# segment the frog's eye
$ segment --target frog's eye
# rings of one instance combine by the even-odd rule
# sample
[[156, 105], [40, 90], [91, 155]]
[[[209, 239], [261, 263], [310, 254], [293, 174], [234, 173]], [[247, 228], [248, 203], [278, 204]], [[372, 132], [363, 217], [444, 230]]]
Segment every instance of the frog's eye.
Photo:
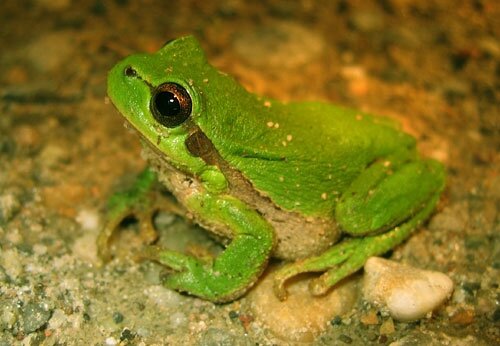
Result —
[[176, 40], [174, 39], [170, 39], [168, 40], [164, 43], [162, 47], [164, 47], [168, 45], [170, 43]]
[[191, 98], [187, 91], [181, 85], [174, 83], [166, 83], [157, 87], [153, 93], [150, 103], [150, 109], [155, 119], [161, 124], [166, 127], [172, 128], [180, 125], [190, 116], [192, 108], [192, 103]]

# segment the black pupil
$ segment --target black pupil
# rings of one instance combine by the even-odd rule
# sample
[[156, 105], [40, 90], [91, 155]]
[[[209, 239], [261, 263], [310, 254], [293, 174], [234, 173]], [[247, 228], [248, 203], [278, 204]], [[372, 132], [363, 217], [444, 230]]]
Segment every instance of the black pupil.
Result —
[[159, 113], [164, 116], [168, 117], [177, 115], [181, 110], [180, 103], [178, 99], [173, 93], [166, 91], [158, 93], [155, 97], [155, 106]]

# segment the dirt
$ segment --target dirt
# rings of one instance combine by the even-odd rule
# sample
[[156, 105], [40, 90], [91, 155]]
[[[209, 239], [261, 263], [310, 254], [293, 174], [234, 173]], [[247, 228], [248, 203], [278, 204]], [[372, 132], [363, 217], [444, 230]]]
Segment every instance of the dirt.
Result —
[[[139, 140], [123, 127], [123, 121], [106, 97], [106, 73], [122, 56], [141, 51], [153, 52], [170, 39], [194, 33], [206, 51], [209, 61], [241, 82], [250, 91], [284, 100], [324, 100], [397, 119], [406, 131], [417, 137], [421, 154], [441, 160], [447, 167], [447, 189], [433, 218], [387, 257], [419, 268], [440, 271], [450, 276], [456, 286], [453, 296], [443, 306], [421, 321], [406, 323], [395, 321], [358, 299], [349, 312], [332, 317], [305, 341], [315, 345], [372, 344], [418, 345], [422, 344], [483, 345], [500, 344], [499, 233], [500, 179], [498, 175], [500, 138], [499, 94], [500, 90], [500, 6], [497, 1], [436, 1], [416, 2], [396, 0], [364, 1], [155, 1], [104, 1], [2, 1], [0, 105], [0, 344], [47, 345], [162, 345], [166, 344], [223, 345], [285, 345], [293, 343], [271, 330], [252, 309], [248, 296], [229, 304], [218, 305], [174, 292], [161, 286], [162, 269], [149, 262], [138, 263], [131, 258], [119, 258], [102, 267], [96, 253], [95, 241], [101, 226], [108, 196], [126, 186], [145, 165], [141, 158]], [[200, 229], [162, 213], [156, 220], [162, 239], [186, 243], [212, 244]], [[124, 228], [123, 235], [135, 241], [135, 224]]]

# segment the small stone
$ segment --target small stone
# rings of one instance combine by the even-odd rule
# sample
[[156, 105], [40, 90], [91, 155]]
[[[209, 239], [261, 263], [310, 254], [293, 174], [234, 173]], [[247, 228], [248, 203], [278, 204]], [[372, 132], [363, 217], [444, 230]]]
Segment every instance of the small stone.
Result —
[[380, 335], [380, 336], [378, 340], [379, 344], [385, 344], [388, 340], [388, 339], [387, 335], [384, 334]]
[[85, 312], [84, 312], [82, 316], [84, 321], [87, 322], [91, 321], [91, 318], [89, 314]]
[[68, 318], [64, 311], [60, 309], [55, 309], [48, 323], [48, 329], [56, 329], [64, 327], [67, 322], [68, 324]]
[[392, 318], [389, 318], [385, 321], [384, 321], [380, 327], [380, 331], [379, 329], [380, 334], [387, 335], [389, 335], [395, 332], [395, 328], [394, 323]]
[[16, 309], [14, 304], [3, 304], [2, 308], [0, 311], [0, 329], [3, 330], [8, 330], [12, 329], [18, 318], [18, 310]]
[[36, 303], [30, 302], [24, 306], [22, 310], [23, 324], [23, 329], [24, 333], [28, 334], [36, 331], [42, 328], [49, 320], [52, 314], [52, 312], [45, 303]]
[[0, 263], [4, 270], [6, 275], [11, 279], [16, 280], [22, 274], [24, 270], [23, 262], [23, 257], [21, 253], [16, 249], [12, 248], [13, 249], [9, 249], [3, 250], [0, 254], [2, 255], [0, 258]]
[[187, 324], [188, 320], [187, 316], [182, 312], [174, 312], [174, 313], [170, 315], [170, 326], [173, 328], [178, 328], [183, 326]]
[[124, 318], [123, 314], [118, 311], [116, 311], [115, 313], [114, 311], [112, 318], [113, 316], [113, 321], [117, 324], [121, 323], [122, 321], [123, 323]]
[[460, 287], [470, 295], [474, 295], [481, 287], [481, 284], [478, 282], [463, 282]]
[[97, 247], [95, 239], [96, 239], [95, 235], [91, 232], [86, 232], [80, 237], [76, 238], [71, 248], [73, 255], [83, 260], [90, 262], [95, 262], [98, 260], [97, 255]]
[[351, 344], [353, 341], [353, 339], [347, 335], [343, 334], [340, 334], [339, 336], [339, 340], [344, 343], [347, 344]]
[[161, 211], [155, 216], [154, 220], [154, 224], [158, 229], [162, 229], [166, 228], [170, 226], [175, 222], [176, 216], [175, 214], [167, 212]]
[[124, 328], [121, 333], [120, 336], [120, 341], [130, 341], [134, 339], [135, 337], [135, 333], [133, 333], [130, 329], [126, 328]]
[[379, 323], [378, 317], [375, 310], [371, 310], [370, 311], [364, 314], [360, 317], [360, 322], [364, 324], [365, 325], [375, 325]]
[[254, 317], [252, 315], [246, 314], [240, 314], [238, 317], [239, 320], [244, 329], [247, 330], [250, 326], [250, 324], [254, 321]]
[[235, 320], [238, 319], [239, 315], [240, 314], [236, 311], [232, 310], [230, 311], [229, 311], [228, 315], [231, 320]]
[[330, 322], [331, 325], [333, 326], [340, 325], [342, 322], [342, 318], [338, 315], [334, 317]]
[[334, 316], [340, 316], [350, 310], [357, 297], [357, 289], [353, 280], [347, 280], [336, 286], [325, 295], [317, 297], [310, 294], [308, 287], [310, 277], [301, 277], [287, 281], [288, 297], [286, 301], [280, 301], [273, 293], [273, 271], [268, 271], [266, 275], [261, 279], [247, 297], [256, 320], [264, 324], [277, 336], [285, 341], [296, 342], [312, 342], [316, 336], [326, 328]]
[[98, 229], [100, 223], [99, 218], [99, 214], [96, 210], [92, 209], [83, 209], [78, 212], [78, 213], [76, 217], [76, 221], [79, 223], [83, 230], [94, 230]]
[[113, 346], [118, 344], [118, 340], [113, 337], [109, 337], [105, 339], [105, 345], [109, 346]]
[[450, 322], [456, 324], [462, 325], [466, 325], [470, 324], [474, 322], [475, 314], [473, 310], [468, 309], [466, 310], [461, 310], [456, 313], [450, 318]]
[[160, 285], [154, 285], [147, 288], [144, 292], [148, 299], [152, 301], [158, 308], [162, 309], [166, 309], [178, 307], [186, 298], [179, 293], [168, 289]]
[[453, 290], [453, 283], [449, 277], [444, 274], [437, 272], [422, 270], [377, 257], [372, 257], [365, 264], [365, 274], [363, 286], [363, 291], [364, 299], [376, 305], [387, 309], [393, 318], [402, 321], [409, 321], [416, 320], [423, 317], [441, 305], [451, 294]]

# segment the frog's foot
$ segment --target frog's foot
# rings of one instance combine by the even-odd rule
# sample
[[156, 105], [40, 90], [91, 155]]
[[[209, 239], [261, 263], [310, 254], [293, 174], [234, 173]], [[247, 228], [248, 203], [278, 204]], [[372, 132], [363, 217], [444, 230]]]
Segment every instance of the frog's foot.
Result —
[[262, 249], [266, 254], [272, 247], [264, 248], [270, 244], [262, 243], [262, 238], [245, 235], [234, 239], [224, 253], [215, 258], [206, 256], [202, 258], [194, 257], [189, 255], [155, 246], [145, 247], [141, 254], [142, 259], [153, 260], [168, 268], [169, 272], [163, 279], [163, 284], [170, 289], [187, 293], [217, 303], [224, 303], [236, 299], [249, 289], [257, 279], [265, 265], [267, 261], [261, 261], [258, 255], [252, 254], [253, 250]]
[[301, 273], [310, 272], [324, 272], [322, 275], [310, 282], [309, 287], [311, 294], [316, 295], [323, 295], [332, 287], [343, 279], [361, 269], [368, 258], [372, 256], [377, 256], [383, 254], [404, 241], [417, 226], [431, 214], [439, 197], [437, 193], [428, 205], [406, 222], [396, 227], [385, 233], [372, 236], [348, 238], [320, 255], [299, 261], [286, 265], [275, 273], [274, 284], [274, 291], [276, 296], [281, 300], [285, 300], [287, 296], [287, 292], [284, 285], [288, 279]]
[[97, 246], [98, 254], [102, 261], [106, 262], [111, 259], [110, 242], [124, 220], [132, 216], [138, 221], [139, 227], [140, 237], [145, 244], [152, 244], [157, 238], [157, 233], [154, 228], [152, 221], [155, 214], [160, 210], [165, 210], [179, 215], [183, 215], [183, 211], [179, 206], [169, 199], [153, 189], [156, 176], [151, 170], [147, 169], [139, 175], [133, 187], [128, 191], [115, 194], [110, 198], [106, 217], [106, 221], [97, 239]]
[[240, 296], [252, 286], [264, 269], [274, 246], [274, 234], [272, 226], [257, 212], [239, 200], [227, 195], [220, 196], [203, 193], [192, 195], [188, 202], [190, 207], [201, 215], [226, 226], [231, 230], [231, 241], [223, 251], [215, 257], [209, 256], [197, 257], [158, 247], [150, 247], [143, 253], [144, 257], [154, 260], [168, 268], [169, 272], [164, 281], [164, 285], [171, 289], [188, 293], [218, 303], [227, 302], [235, 299]]
[[[285, 286], [285, 282], [289, 279], [299, 274], [309, 272], [323, 272], [334, 266], [347, 262], [351, 258], [362, 239], [355, 239], [349, 239], [333, 247], [329, 250], [321, 255], [301, 260], [286, 265], [277, 271], [274, 278], [274, 293], [281, 301], [286, 300], [287, 296], [287, 292]], [[343, 275], [342, 277], [348, 276], [351, 272], [346, 272], [347, 267], [344, 266], [345, 269], [339, 268], [339, 272]], [[315, 289], [312, 288], [317, 284], [313, 284], [323, 276], [312, 281], [310, 285], [310, 290], [313, 289], [312, 293], [317, 294]]]
[[142, 210], [138, 210], [132, 206], [127, 206], [113, 212], [111, 211], [107, 213], [106, 217], [108, 221], [106, 222], [99, 235], [97, 241], [97, 248], [99, 256], [103, 262], [108, 262], [112, 256], [110, 249], [111, 240], [124, 220], [132, 216], [137, 219], [139, 223], [140, 237], [145, 243], [151, 243], [156, 240], [157, 236], [152, 224], [153, 210], [149, 212]]

